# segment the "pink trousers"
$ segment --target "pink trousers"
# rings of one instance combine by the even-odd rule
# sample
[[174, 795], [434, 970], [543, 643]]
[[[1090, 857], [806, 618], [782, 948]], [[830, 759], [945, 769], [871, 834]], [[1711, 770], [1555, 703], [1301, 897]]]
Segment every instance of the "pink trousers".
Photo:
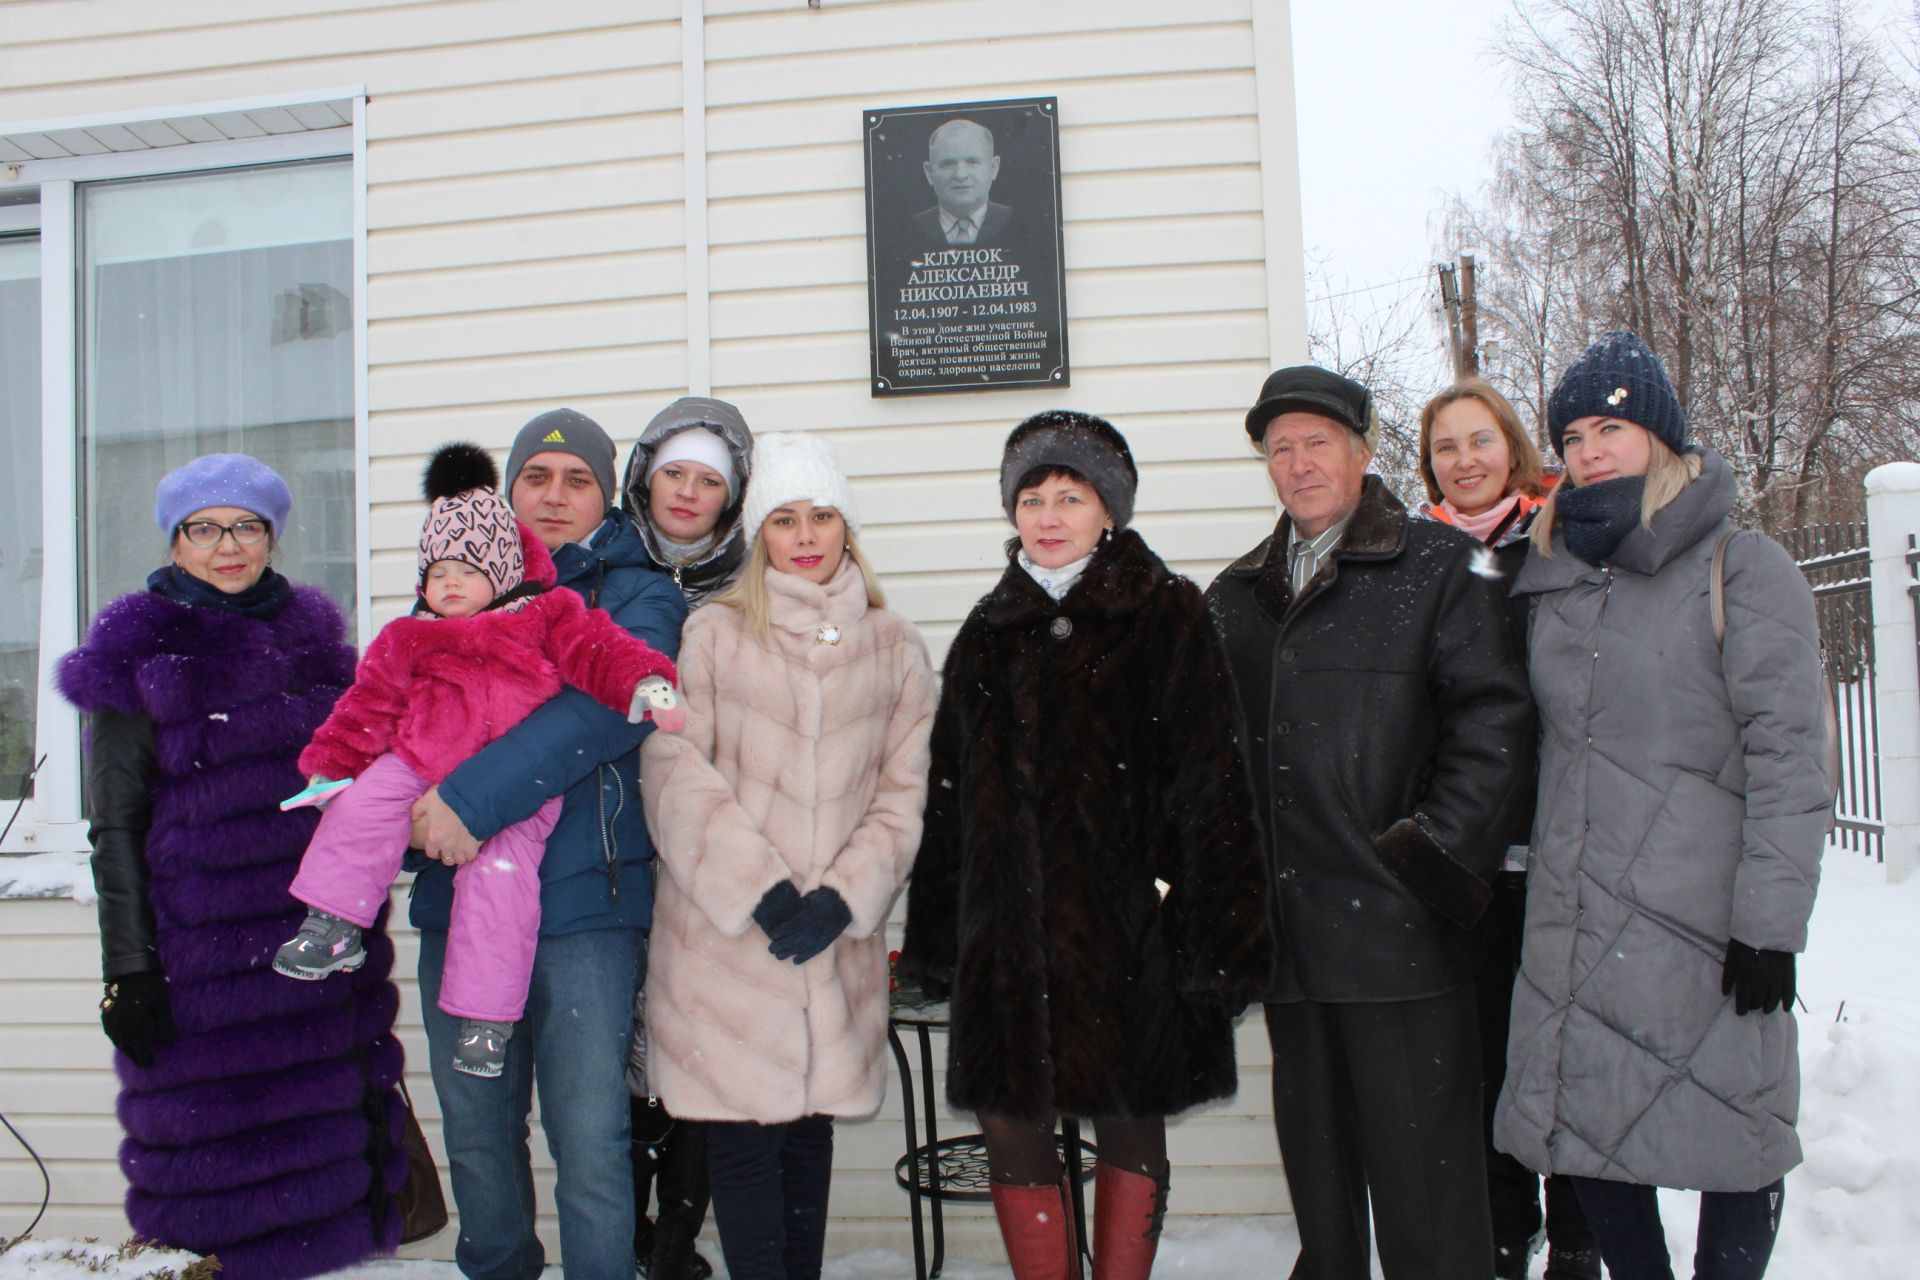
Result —
[[[524, 1013], [540, 920], [540, 863], [563, 802], [555, 796], [529, 818], [506, 827], [481, 845], [478, 857], [458, 869], [439, 1007], [454, 1017], [503, 1022], [517, 1022]], [[370, 927], [394, 880], [411, 837], [411, 808], [430, 785], [394, 753], [379, 756], [354, 782], [327, 804], [289, 891], [298, 901], [364, 927]]]

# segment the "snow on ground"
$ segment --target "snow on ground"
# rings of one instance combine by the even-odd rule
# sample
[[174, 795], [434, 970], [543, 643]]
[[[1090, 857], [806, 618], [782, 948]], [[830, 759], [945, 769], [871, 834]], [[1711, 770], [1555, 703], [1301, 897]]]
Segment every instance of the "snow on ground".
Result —
[[[1803, 1086], [1800, 1126], [1806, 1162], [1788, 1176], [1784, 1221], [1769, 1274], [1782, 1280], [1910, 1280], [1920, 1248], [1920, 1035], [1920, 879], [1889, 886], [1881, 867], [1856, 852], [1830, 850], [1806, 953], [1800, 967], [1800, 1034]], [[1225, 1280], [1279, 1274], [1298, 1249], [1290, 1217], [1177, 1220], [1168, 1229], [1154, 1273], [1175, 1280]], [[134, 1259], [114, 1259], [110, 1248], [55, 1240], [25, 1242], [0, 1255], [0, 1280], [94, 1274], [129, 1280], [183, 1267], [189, 1256], [145, 1253]], [[911, 1254], [868, 1250], [828, 1261], [824, 1280], [899, 1280], [912, 1275]], [[1677, 1275], [1689, 1274], [1698, 1196], [1666, 1191], [1661, 1200]], [[458, 1280], [451, 1263], [388, 1260], [343, 1273], [339, 1280]], [[1008, 1280], [1005, 1265], [952, 1260], [942, 1273], [953, 1280]], [[1545, 1258], [1535, 1258], [1534, 1275], [1539, 1277]]]
[[92, 904], [96, 897], [87, 854], [69, 852], [0, 857], [0, 898], [69, 898], [81, 905]]

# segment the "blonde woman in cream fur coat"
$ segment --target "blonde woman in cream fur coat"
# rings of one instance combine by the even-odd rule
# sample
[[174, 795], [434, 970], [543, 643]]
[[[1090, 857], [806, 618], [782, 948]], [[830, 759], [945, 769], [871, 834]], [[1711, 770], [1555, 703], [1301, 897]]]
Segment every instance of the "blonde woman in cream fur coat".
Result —
[[834, 1117], [869, 1117], [883, 1101], [888, 984], [884, 921], [919, 847], [935, 690], [924, 643], [914, 626], [889, 610], [857, 546], [858, 514], [830, 445], [806, 434], [774, 434], [757, 440], [742, 520], [753, 546], [740, 581], [686, 624], [679, 664], [689, 721], [681, 736], [653, 735], [643, 755], [644, 806], [661, 860], [647, 978], [651, 1085], [674, 1116], [708, 1121], [714, 1216], [732, 1280], [814, 1280], [822, 1264]]

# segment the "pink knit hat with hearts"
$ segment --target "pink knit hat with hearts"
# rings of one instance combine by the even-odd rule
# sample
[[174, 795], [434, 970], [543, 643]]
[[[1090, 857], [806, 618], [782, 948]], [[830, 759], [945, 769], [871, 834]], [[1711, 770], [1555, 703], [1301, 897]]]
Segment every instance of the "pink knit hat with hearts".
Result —
[[432, 456], [425, 474], [424, 487], [432, 505], [420, 538], [417, 590], [423, 590], [428, 567], [435, 561], [448, 560], [466, 563], [486, 575], [497, 601], [522, 584], [527, 572], [520, 527], [509, 504], [498, 494], [499, 475], [490, 455], [477, 445], [462, 442], [445, 445]]

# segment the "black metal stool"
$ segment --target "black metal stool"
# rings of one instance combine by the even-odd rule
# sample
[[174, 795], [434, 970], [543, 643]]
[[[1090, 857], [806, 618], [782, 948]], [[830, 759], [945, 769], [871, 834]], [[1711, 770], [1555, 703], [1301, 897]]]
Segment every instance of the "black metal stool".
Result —
[[[904, 989], [894, 995], [887, 1031], [902, 1083], [906, 1152], [895, 1164], [896, 1180], [910, 1197], [916, 1280], [932, 1280], [940, 1275], [944, 1260], [943, 1201], [990, 1203], [989, 1174], [982, 1134], [972, 1133], [943, 1139], [938, 1136], [931, 1031], [947, 1029], [950, 1012], [946, 1002], [928, 1002], [917, 991]], [[1063, 1117], [1056, 1141], [1069, 1174], [1078, 1251], [1083, 1262], [1090, 1260], [1086, 1229], [1084, 1183], [1098, 1152], [1094, 1145], [1080, 1139], [1077, 1121]], [[912, 1028], [918, 1036], [921, 1075], [917, 1091], [909, 1060], [899, 1033], [902, 1027]], [[927, 1266], [922, 1199], [931, 1203], [933, 1253], [931, 1269]], [[915, 1114], [916, 1103], [924, 1120], [927, 1142], [920, 1143]], [[1078, 1159], [1066, 1160], [1067, 1151], [1077, 1151]]]

